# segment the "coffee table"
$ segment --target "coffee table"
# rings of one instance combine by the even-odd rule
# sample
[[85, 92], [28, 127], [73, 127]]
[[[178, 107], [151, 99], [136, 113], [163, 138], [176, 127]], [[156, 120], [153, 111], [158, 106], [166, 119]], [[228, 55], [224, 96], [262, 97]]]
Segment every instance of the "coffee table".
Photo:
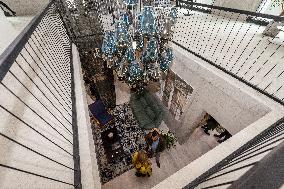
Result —
[[103, 143], [103, 147], [104, 147], [108, 162], [110, 163], [111, 162], [118, 160], [124, 153], [122, 146], [120, 142], [120, 137], [119, 137], [117, 129], [114, 127], [113, 127], [102, 132], [101, 135]]

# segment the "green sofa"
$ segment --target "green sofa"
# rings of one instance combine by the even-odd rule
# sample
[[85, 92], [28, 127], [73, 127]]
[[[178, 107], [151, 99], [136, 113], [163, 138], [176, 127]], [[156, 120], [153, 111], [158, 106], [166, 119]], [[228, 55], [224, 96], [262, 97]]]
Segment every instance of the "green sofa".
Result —
[[154, 96], [150, 94], [146, 89], [142, 92], [137, 94], [138, 93], [134, 93], [131, 95], [130, 102], [130, 106], [134, 115], [138, 122], [140, 127], [146, 129], [150, 129], [159, 127], [163, 119], [164, 112], [162, 107]]

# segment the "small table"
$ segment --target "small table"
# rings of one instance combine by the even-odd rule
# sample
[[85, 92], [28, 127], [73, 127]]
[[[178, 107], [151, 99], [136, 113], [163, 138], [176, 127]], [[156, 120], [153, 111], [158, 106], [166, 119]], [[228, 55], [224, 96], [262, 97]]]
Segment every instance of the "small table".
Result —
[[108, 162], [112, 162], [120, 158], [124, 153], [122, 146], [120, 142], [120, 138], [118, 135], [117, 129], [115, 127], [106, 130], [101, 133], [101, 137], [102, 137], [103, 144], [106, 154]]

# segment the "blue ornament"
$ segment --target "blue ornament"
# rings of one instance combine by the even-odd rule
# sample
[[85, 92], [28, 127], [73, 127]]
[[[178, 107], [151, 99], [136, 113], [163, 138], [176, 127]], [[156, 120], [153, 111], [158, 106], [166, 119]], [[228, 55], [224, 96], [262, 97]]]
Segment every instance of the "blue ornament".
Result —
[[155, 34], [157, 30], [156, 22], [154, 14], [154, 10], [152, 6], [145, 6], [142, 14], [141, 21], [141, 28], [142, 34], [150, 36], [156, 35]]
[[128, 5], [133, 5], [131, 6], [136, 5], [137, 5], [138, 1], [139, 0], [124, 0], [124, 2]]
[[130, 62], [134, 61], [135, 59], [134, 50], [132, 48], [128, 48], [126, 51], [125, 56], [127, 61]]
[[169, 14], [169, 16], [170, 16], [173, 23], [174, 25], [176, 23], [178, 15], [177, 17], [178, 13], [178, 12], [176, 8], [177, 7], [173, 7], [172, 9], [171, 7], [171, 10]]
[[147, 52], [149, 59], [150, 57], [151, 62], [153, 62], [157, 61], [158, 55], [158, 43], [157, 41], [153, 36], [147, 44], [146, 52]]
[[173, 53], [171, 48], [167, 48], [162, 54], [162, 56], [160, 56], [158, 61], [160, 65], [160, 69], [163, 71], [167, 71], [169, 68], [169, 67], [173, 60]]
[[167, 48], [166, 51], [166, 53], [168, 61], [171, 61], [169, 62], [173, 61], [173, 50], [171, 48]]
[[139, 65], [136, 61], [133, 61], [129, 64], [128, 69], [128, 73], [126, 78], [128, 83], [132, 85], [136, 83], [137, 81], [141, 80], [141, 76], [143, 75], [143, 72]]
[[127, 27], [128, 27], [132, 24], [130, 16], [126, 13], [123, 13], [120, 15], [121, 19], [121, 21], [122, 19]]
[[116, 44], [115, 39], [114, 32], [110, 31], [106, 31], [104, 37], [102, 47], [102, 51], [105, 55], [109, 56], [113, 55], [116, 51], [117, 50], [116, 48]]
[[120, 48], [127, 46], [130, 43], [130, 39], [128, 31], [125, 23], [123, 22], [125, 21], [118, 21], [116, 25], [116, 29], [115, 36], [117, 44], [117, 47]]

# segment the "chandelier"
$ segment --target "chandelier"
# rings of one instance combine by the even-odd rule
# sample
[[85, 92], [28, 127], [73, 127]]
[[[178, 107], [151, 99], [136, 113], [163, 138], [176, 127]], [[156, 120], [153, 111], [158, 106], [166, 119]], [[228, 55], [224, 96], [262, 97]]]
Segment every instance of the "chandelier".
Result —
[[109, 30], [105, 32], [102, 47], [103, 56], [107, 63], [108, 67], [113, 69], [116, 71], [118, 79], [125, 82], [135, 91], [142, 89], [151, 81], [159, 81], [162, 74], [166, 74], [173, 59], [173, 53], [172, 49], [169, 45], [169, 42], [172, 38], [172, 26], [176, 23], [177, 15], [177, 11], [175, 7], [162, 7], [164, 6], [154, 7], [150, 5], [154, 2], [150, 0], [144, 0], [142, 10], [140, 5], [140, 12], [138, 5], [138, 0], [124, 0], [123, 3], [117, 3], [114, 9], [113, 19], [115, 26], [114, 31]]

